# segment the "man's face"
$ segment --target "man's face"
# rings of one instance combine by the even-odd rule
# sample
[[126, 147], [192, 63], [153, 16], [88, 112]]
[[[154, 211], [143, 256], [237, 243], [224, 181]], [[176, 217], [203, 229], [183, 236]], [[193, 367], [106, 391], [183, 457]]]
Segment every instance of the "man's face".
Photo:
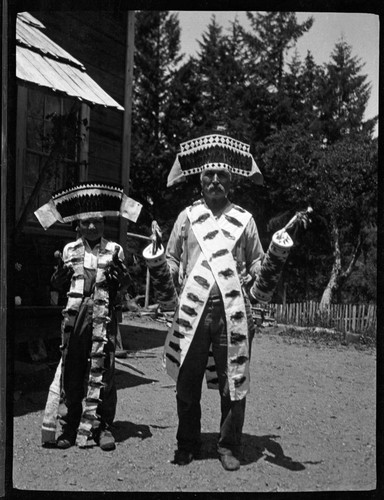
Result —
[[91, 241], [95, 241], [99, 239], [103, 236], [104, 230], [104, 218], [87, 218], [89, 219], [79, 220], [78, 228], [81, 234], [84, 238]]
[[212, 200], [216, 198], [216, 200], [225, 198], [227, 195], [231, 186], [231, 174], [227, 169], [223, 168], [208, 168], [201, 174], [201, 182], [202, 190], [204, 197]]

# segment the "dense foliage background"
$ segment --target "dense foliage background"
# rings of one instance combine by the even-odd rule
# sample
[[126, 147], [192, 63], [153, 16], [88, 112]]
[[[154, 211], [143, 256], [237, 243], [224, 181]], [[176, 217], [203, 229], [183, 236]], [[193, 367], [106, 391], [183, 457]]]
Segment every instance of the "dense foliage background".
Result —
[[354, 55], [352, 47], [342, 38], [337, 42], [326, 64], [317, 65], [310, 51], [302, 61], [294, 49], [298, 39], [313, 26], [312, 17], [300, 24], [294, 12], [247, 12], [251, 29], [246, 29], [235, 20], [225, 33], [213, 16], [200, 41], [198, 55], [185, 57], [180, 50], [180, 27], [177, 15], [164, 11], [144, 11], [136, 13], [132, 152], [131, 157], [131, 195], [144, 204], [140, 230], [147, 235], [153, 218], [158, 221], [166, 240], [178, 212], [200, 195], [198, 179], [193, 176], [179, 186], [167, 189], [166, 180], [181, 142], [214, 131], [218, 124], [224, 126], [230, 135], [251, 145], [251, 150], [264, 176], [264, 187], [256, 186], [240, 179], [235, 184], [230, 198], [253, 213], [266, 251], [274, 231], [282, 228], [295, 212], [311, 206], [314, 211], [310, 228], [293, 234], [296, 244], [292, 251], [275, 298], [281, 300], [284, 289], [287, 301], [321, 300], [324, 305], [332, 301], [367, 302], [376, 300], [377, 139], [373, 136], [377, 118], [365, 120], [364, 115], [370, 93], [370, 85], [363, 71], [364, 64]]

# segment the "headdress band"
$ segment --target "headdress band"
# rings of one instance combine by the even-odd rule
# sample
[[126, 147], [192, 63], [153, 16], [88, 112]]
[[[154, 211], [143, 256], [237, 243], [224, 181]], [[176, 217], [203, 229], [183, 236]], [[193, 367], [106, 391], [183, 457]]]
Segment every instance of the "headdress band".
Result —
[[227, 136], [219, 134], [211, 134], [184, 142], [180, 146], [181, 150], [178, 154], [170, 172], [168, 178], [167, 186], [169, 187], [179, 182], [183, 181], [186, 176], [195, 174], [203, 171], [208, 168], [226, 168], [232, 173], [248, 177], [252, 177], [256, 184], [263, 184], [263, 177], [253, 157], [249, 151], [250, 149], [249, 145]]
[[35, 214], [41, 225], [46, 229], [56, 222], [66, 223], [91, 217], [120, 216], [136, 222], [141, 210], [142, 205], [124, 194], [122, 186], [104, 183], [92, 183], [84, 182], [82, 184], [56, 192], [48, 202], [37, 210]]

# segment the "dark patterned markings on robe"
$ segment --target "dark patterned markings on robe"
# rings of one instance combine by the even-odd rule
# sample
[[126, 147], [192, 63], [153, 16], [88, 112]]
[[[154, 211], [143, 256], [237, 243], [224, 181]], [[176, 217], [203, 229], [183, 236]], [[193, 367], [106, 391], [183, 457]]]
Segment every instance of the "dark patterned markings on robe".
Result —
[[67, 297], [75, 298], [79, 298], [83, 297], [83, 294], [78, 292], [71, 292], [71, 291], [67, 293]]
[[[95, 420], [99, 418], [98, 416], [97, 418], [97, 416], [90, 413], [84, 412], [82, 415], [82, 419], [91, 420]], [[79, 432], [80, 434], [80, 430], [79, 428]], [[87, 435], [89, 434], [84, 434]]]
[[166, 353], [166, 357], [171, 361], [177, 365], [178, 367], [180, 366], [180, 362], [170, 354], [168, 353]]
[[85, 400], [88, 403], [100, 403], [101, 401], [101, 399], [97, 398], [92, 398], [86, 397]]
[[176, 321], [176, 323], [183, 327], [187, 329], [191, 329], [192, 327], [190, 323], [186, 320], [182, 318], [177, 318]]
[[77, 315], [78, 311], [79, 310], [73, 309], [68, 309], [65, 311], [69, 316], [73, 316]]
[[203, 260], [201, 264], [201, 265], [207, 269], [211, 269], [209, 264], [207, 260]]
[[201, 199], [200, 199], [196, 201], [191, 205], [196, 206], [203, 204], [205, 202]]
[[99, 375], [103, 375], [104, 371], [105, 373], [107, 369], [102, 367], [91, 367], [90, 369], [90, 373], [95, 376]]
[[106, 353], [102, 352], [91, 352], [90, 355], [91, 358], [99, 358], [106, 357]]
[[214, 365], [210, 365], [212, 366], [208, 366], [207, 365], [206, 370], [210, 372], [215, 372], [216, 370], [216, 366]]
[[171, 341], [170, 340], [169, 345], [175, 352], [177, 352], [181, 351], [181, 349], [179, 345]]
[[193, 278], [198, 284], [204, 288], [209, 289], [209, 285], [210, 286], [208, 282], [205, 278], [198, 275], [197, 275], [193, 277]]
[[106, 315], [104, 315], [102, 316], [94, 317], [93, 319], [93, 323], [96, 324], [101, 324], [105, 322], [109, 322], [110, 321], [110, 317]]
[[[80, 436], [90, 436], [91, 433], [92, 432], [87, 429], [79, 428], [77, 432], [77, 435]], [[84, 417], [82, 417], [81, 420], [81, 422], [87, 421], [88, 420]]]
[[242, 342], [246, 340], [246, 335], [236, 332], [231, 332], [230, 334], [230, 338], [231, 344], [233, 344], [235, 345]]
[[214, 257], [215, 258], [225, 255], [229, 253], [229, 250], [227, 249], [222, 249], [215, 252], [213, 253], [211, 257], [211, 261]]
[[245, 382], [246, 378], [245, 376], [244, 376], [239, 379], [235, 379], [234, 382], [235, 388], [237, 388], [243, 384]]
[[239, 206], [235, 205], [234, 204], [233, 208], [242, 213], [244, 213], [247, 211], [245, 210]]
[[94, 388], [102, 388], [106, 386], [106, 383], [101, 382], [89, 381], [89, 386], [93, 387]]
[[94, 300], [94, 304], [99, 305], [104, 305], [108, 304], [108, 301], [106, 299], [100, 298]]
[[197, 316], [197, 313], [195, 309], [185, 304], [184, 304], [179, 308], [188, 315], [191, 316]]
[[72, 246], [71, 244], [71, 248], [70, 246], [71, 250], [75, 250], [80, 248], [84, 245], [83, 244], [81, 241], [77, 243], [74, 243]]
[[76, 281], [77, 280], [83, 279], [84, 278], [84, 274], [80, 274], [76, 275], [72, 275], [72, 280]]
[[248, 359], [248, 357], [246, 356], [238, 356], [238, 357], [231, 360], [231, 364], [237, 364], [241, 365], [245, 363]]
[[225, 297], [232, 298], [236, 297], [240, 295], [241, 295], [240, 291], [236, 290], [233, 290], [225, 294]]
[[215, 231], [208, 232], [203, 238], [204, 241], [208, 239], [210, 240], [214, 238], [219, 232], [218, 230], [213, 230]]
[[205, 213], [201, 215], [191, 223], [193, 224], [191, 225], [196, 224], [200, 224], [206, 221], [210, 216], [210, 214], [209, 213]]
[[236, 321], [240, 320], [244, 318], [244, 313], [241, 311], [239, 311], [234, 314], [230, 316], [230, 318], [232, 321]]
[[237, 219], [226, 214], [225, 213], [225, 218], [232, 224], [238, 227], [243, 227], [243, 224], [238, 220]]
[[229, 268], [226, 269], [222, 271], [219, 271], [218, 274], [226, 279], [227, 279], [233, 276], [234, 275], [234, 271]]
[[225, 237], [232, 240], [235, 240], [235, 237], [228, 231], [224, 229], [222, 229], [222, 231]]
[[198, 303], [202, 303], [205, 301], [203, 301], [196, 295], [190, 292], [187, 293], [187, 298], [194, 302]]
[[78, 263], [83, 262], [83, 258], [81, 257], [73, 257], [69, 259], [69, 262], [73, 264], [77, 264]]
[[[84, 422], [86, 420], [98, 420], [98, 418], [96, 415], [92, 415], [92, 413], [88, 413], [84, 412], [81, 417], [82, 422]], [[78, 432], [79, 436], [81, 435], [85, 436], [89, 436], [89, 431], [85, 429], [79, 429]]]
[[97, 282], [97, 285], [100, 289], [107, 290], [109, 289], [109, 284], [107, 280], [106, 279], [102, 279], [104, 280]]
[[107, 339], [101, 336], [92, 336], [92, 342], [94, 342], [107, 343], [108, 341]]
[[173, 334], [174, 336], [175, 337], [181, 339], [185, 338], [185, 337], [181, 332], [174, 330]]
[[218, 378], [213, 378], [215, 379], [209, 380], [208, 384], [209, 382], [209, 385], [213, 384], [218, 385], [219, 381]]

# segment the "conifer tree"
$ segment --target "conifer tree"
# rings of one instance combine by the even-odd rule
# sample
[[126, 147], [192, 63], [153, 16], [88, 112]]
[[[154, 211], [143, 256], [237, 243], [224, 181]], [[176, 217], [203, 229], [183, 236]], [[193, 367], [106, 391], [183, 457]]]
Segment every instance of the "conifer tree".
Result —
[[180, 28], [177, 16], [166, 11], [138, 11], [136, 15], [135, 32], [134, 83], [132, 120], [132, 165], [131, 170], [132, 194], [144, 204], [143, 216], [147, 215], [148, 224], [162, 212], [162, 201], [166, 183], [166, 178], [173, 153], [169, 151], [169, 139], [167, 135], [167, 110], [172, 99], [169, 89], [182, 57], [180, 53]]
[[364, 115], [368, 102], [372, 86], [366, 81], [368, 76], [361, 73], [364, 65], [357, 57], [352, 55], [352, 48], [343, 38], [337, 42], [328, 62], [325, 66], [325, 71], [319, 88], [319, 92], [322, 104], [320, 117], [322, 132], [328, 143], [333, 143], [350, 134], [366, 134], [369, 138], [372, 134], [375, 120], [364, 121]]

